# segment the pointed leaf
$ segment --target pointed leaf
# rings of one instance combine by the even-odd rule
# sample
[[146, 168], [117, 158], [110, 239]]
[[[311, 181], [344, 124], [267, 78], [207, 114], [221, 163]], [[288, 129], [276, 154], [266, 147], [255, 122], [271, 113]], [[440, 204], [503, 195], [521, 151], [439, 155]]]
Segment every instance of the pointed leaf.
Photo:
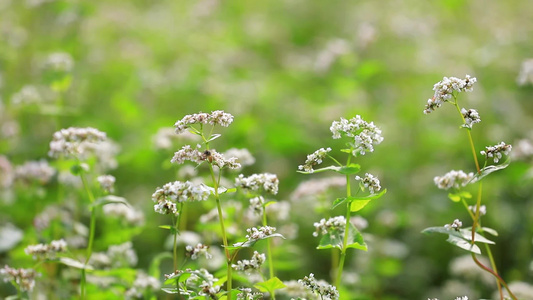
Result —
[[282, 235], [278, 233], [273, 233], [273, 234], [265, 236], [262, 238], [255, 240], [249, 240], [242, 242], [233, 244], [232, 246], [228, 246], [227, 249], [232, 250], [240, 249], [243, 248], [247, 248], [251, 247], [257, 242], [260, 240], [262, 240], [274, 237], [280, 237], [284, 239], [286, 238]]
[[350, 209], [351, 212], [356, 212], [364, 208], [371, 200], [356, 200], [351, 202]]
[[342, 168], [341, 167], [331, 165], [333, 166], [330, 166], [314, 170], [312, 172], [302, 171], [297, 171], [297, 173], [306, 174], [311, 174], [323, 172], [331, 170], [331, 171], [340, 172], [338, 171]]
[[331, 210], [332, 209], [333, 209], [345, 202], [347, 198], [337, 198], [333, 203]]
[[263, 282], [259, 282], [253, 286], [263, 293], [267, 292], [272, 294], [273, 291], [287, 287], [286, 286], [278, 277], [273, 277], [268, 280]]
[[498, 236], [498, 232], [495, 230], [491, 228], [486, 227], [482, 227], [482, 229], [483, 231], [488, 233], [494, 236]]
[[173, 294], [177, 294], [178, 292], [178, 288], [174, 287], [163, 287], [160, 289], [166, 293]]
[[353, 248], [365, 251], [368, 249], [366, 243], [365, 243], [362, 235], [353, 224], [349, 223], [349, 234], [347, 244], [347, 248]]
[[480, 180], [491, 173], [492, 173], [499, 170], [505, 169], [510, 163], [510, 159], [509, 157], [506, 161], [501, 164], [497, 165], [491, 165], [484, 168], [480, 170], [480, 172], [475, 174], [473, 178], [471, 179], [469, 183], [474, 183]]
[[451, 235], [450, 235], [446, 241], [458, 247], [463, 249], [477, 254], [481, 254], [481, 252], [478, 246], [467, 241], [461, 238]]
[[349, 165], [341, 167], [337, 172], [344, 175], [350, 175], [357, 174], [360, 170], [360, 165], [356, 164], [349, 164]]
[[[490, 240], [486, 238], [480, 234], [476, 232], [474, 236], [475, 242], [485, 243], [490, 244], [495, 244], [495, 242]], [[472, 234], [471, 229], [461, 229], [460, 232], [465, 240], [471, 241], [472, 239]]]
[[[318, 249], [326, 249], [335, 248], [342, 249], [343, 245], [344, 234], [343, 230], [336, 228], [332, 228], [324, 235], [323, 235], [317, 248]], [[366, 245], [360, 232], [350, 222], [349, 227], [349, 233], [347, 243], [347, 248], [354, 248], [363, 250], [367, 251], [367, 245]]]
[[113, 195], [106, 195], [106, 196], [98, 198], [92, 205], [95, 207], [99, 206], [103, 206], [107, 204], [114, 203], [120, 203], [125, 205], [129, 207], [130, 206], [126, 199], [125, 198]]
[[65, 257], [60, 257], [59, 260], [59, 262], [70, 267], [72, 267], [78, 269], [93, 270], [93, 267], [89, 265], [87, 265], [77, 260], [71, 258]]
[[220, 137], [222, 135], [220, 134], [213, 134], [213, 136], [212, 134], [206, 142], [207, 143], [208, 143]]

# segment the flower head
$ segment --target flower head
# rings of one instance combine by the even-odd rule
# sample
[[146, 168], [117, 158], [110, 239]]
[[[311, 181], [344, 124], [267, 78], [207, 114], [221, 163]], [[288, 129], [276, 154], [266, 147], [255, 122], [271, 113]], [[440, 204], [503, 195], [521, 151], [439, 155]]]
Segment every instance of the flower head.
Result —
[[306, 172], [312, 173], [314, 172], [313, 167], [314, 166], [322, 163], [323, 158], [327, 155], [327, 153], [331, 151], [331, 147], [330, 149], [329, 147], [325, 149], [324, 148], [320, 148], [320, 149], [315, 151], [314, 153], [307, 155], [307, 158], [304, 164], [304, 165], [297, 166], [299, 170], [303, 170]]
[[254, 227], [250, 228], [247, 229], [248, 235], [246, 235], [246, 239], [249, 241], [255, 241], [263, 239], [275, 233], [276, 229], [275, 227], [267, 226], [258, 227], [258, 228]]
[[485, 151], [481, 151], [480, 153], [488, 158], [493, 158], [494, 162], [495, 163], [499, 163], [498, 162], [502, 157], [502, 153], [508, 156], [511, 151], [512, 147], [510, 144], [505, 144], [504, 142], [500, 142], [502, 143], [492, 146], [488, 146]]
[[15, 167], [15, 179], [20, 181], [27, 182], [39, 182], [40, 184], [44, 184], [48, 183], [56, 172], [54, 168], [52, 168], [46, 160], [43, 159], [38, 161], [27, 161], [22, 165]]
[[470, 109], [466, 110], [465, 108], [462, 108], [461, 111], [465, 121], [465, 123], [463, 126], [463, 127], [472, 129], [473, 124], [478, 123], [482, 122], [481, 121], [479, 114], [475, 109]]
[[443, 226], [447, 229], [452, 229], [458, 231], [462, 227], [462, 223], [459, 219], [455, 219], [452, 224], [447, 224]]
[[473, 90], [473, 84], [478, 80], [474, 77], [469, 76], [471, 75], [466, 75], [465, 79], [461, 79], [454, 77], [445, 77], [440, 81], [435, 84], [433, 88], [434, 92], [434, 96], [428, 100], [423, 114], [428, 114], [441, 106], [444, 102], [448, 102], [452, 98], [453, 92], [469, 92]]
[[116, 179], [114, 176], [110, 175], [102, 175], [97, 177], [97, 180], [99, 184], [103, 191], [110, 193], [114, 192], [114, 186]]
[[185, 116], [174, 124], [176, 133], [179, 134], [183, 132], [194, 124], [202, 124], [219, 125], [224, 127], [228, 127], [233, 121], [234, 116], [223, 111], [219, 110], [218, 111], [214, 111], [209, 114], [205, 113], [201, 113], [190, 115]]
[[434, 177], [434, 181], [438, 188], [446, 190], [453, 188], [458, 189], [467, 185], [474, 177], [474, 173], [471, 172], [467, 174], [461, 170], [457, 171], [453, 170], [440, 177], [438, 176]]
[[369, 190], [371, 194], [376, 194], [375, 193], [380, 191], [381, 189], [380, 182], [378, 178], [369, 173], [366, 173], [364, 178], [357, 176], [355, 178], [356, 180], [361, 181], [361, 186], [368, 189]]
[[186, 255], [192, 259], [195, 260], [201, 255], [203, 255], [208, 259], [212, 258], [212, 255], [208, 252], [209, 246], [199, 243], [197, 245], [193, 247], [194, 246], [187, 245], [186, 248]]
[[358, 114], [356, 117], [349, 120], [343, 118], [339, 121], [334, 121], [329, 130], [333, 133], [333, 139], [338, 139], [343, 135], [353, 138], [353, 142], [348, 143], [353, 149], [352, 154], [355, 156], [359, 154], [363, 155], [367, 152], [374, 152], [374, 145], [380, 144], [383, 140], [380, 129], [371, 122], [369, 123], [362, 119]]
[[32, 269], [15, 269], [6, 265], [0, 269], [0, 276], [3, 277], [5, 282], [13, 281], [19, 286], [22, 291], [31, 291], [35, 285], [35, 278], [38, 274]]
[[152, 200], [157, 203], [153, 206], [155, 211], [162, 214], [177, 214], [176, 203], [188, 201], [203, 201], [207, 200], [211, 192], [206, 186], [202, 184], [197, 185], [187, 181], [185, 182], [177, 181], [166, 183], [162, 188], [158, 188], [152, 195]]
[[56, 253], [63, 252], [67, 252], [67, 244], [65, 240], [61, 239], [62, 240], [54, 240], [49, 244], [42, 244], [30, 245], [25, 248], [25, 254], [32, 255], [34, 259], [39, 258], [55, 258]]
[[344, 232], [346, 224], [346, 220], [344, 216], [337, 216], [335, 217], [329, 218], [328, 220], [324, 219], [324, 218], [319, 221], [321, 222], [316, 222], [315, 221], [314, 226], [316, 230], [312, 235], [316, 237], [320, 234], [324, 235], [333, 230], [340, 232]]
[[310, 290], [314, 293], [318, 293], [322, 299], [327, 300], [335, 300], [339, 299], [339, 293], [335, 286], [330, 285], [325, 282], [318, 281], [314, 278], [314, 274], [312, 273], [308, 276], [306, 276], [302, 279], [298, 280], [303, 286]]
[[257, 191], [262, 188], [267, 192], [273, 194], [277, 194], [278, 190], [279, 180], [275, 174], [265, 173], [259, 174], [254, 174], [248, 177], [244, 177], [241, 173], [235, 180], [235, 186], [248, 190]]
[[54, 133], [53, 139], [50, 143], [50, 147], [49, 156], [56, 158], [61, 156], [70, 157], [78, 157], [82, 156], [88, 152], [94, 152], [95, 143], [96, 144], [106, 141], [107, 137], [105, 133], [91, 127], [85, 128], [79, 128], [71, 127], [66, 129], [62, 129]]
[[241, 260], [237, 261], [237, 264], [232, 264], [232, 267], [234, 270], [248, 272], [251, 270], [259, 270], [260, 268], [266, 260], [266, 258], [265, 254], [260, 254], [259, 252], [255, 251], [254, 251], [253, 255], [251, 259], [252, 260]]

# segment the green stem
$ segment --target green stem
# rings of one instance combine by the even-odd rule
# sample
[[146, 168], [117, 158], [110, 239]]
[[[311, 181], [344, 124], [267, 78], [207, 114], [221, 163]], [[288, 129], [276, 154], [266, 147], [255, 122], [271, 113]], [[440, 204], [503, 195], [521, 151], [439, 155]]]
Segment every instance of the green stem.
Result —
[[[335, 281], [335, 285], [338, 287], [340, 286], [340, 282], [342, 275], [344, 265], [346, 256], [349, 230], [350, 218], [350, 201], [347, 201], [346, 214], [346, 223], [344, 232], [343, 243], [341, 250], [341, 252], [339, 264], [337, 272], [337, 276]], [[346, 175], [347, 187], [347, 197], [348, 199], [351, 195], [351, 190], [350, 179], [349, 175]]]
[[95, 233], [96, 219], [96, 211], [94, 205], [95, 199], [93, 194], [89, 187], [87, 180], [82, 170], [80, 175], [84, 188], [88, 196], [90, 204], [90, 209], [91, 213], [90, 222], [89, 237], [87, 249], [86, 260], [82, 272], [80, 296], [81, 299], [85, 299], [86, 271], [85, 267], [87, 266], [92, 254]]
[[173, 244], [173, 268], [175, 272], [177, 269], [177, 264], [178, 259], [177, 254], [177, 227], [178, 221], [174, 219], [176, 218], [173, 216], [172, 215], [172, 220], [174, 229]]
[[[269, 279], [275, 278], [274, 277], [274, 268], [273, 263], [272, 252], [271, 239], [266, 239], [267, 241], [267, 252], [269, 268]], [[267, 224], [266, 207], [263, 207], [263, 213], [262, 224], [263, 226], [267, 226]], [[275, 291], [274, 289], [271, 293], [271, 299], [274, 300], [276, 299], [275, 295]]]

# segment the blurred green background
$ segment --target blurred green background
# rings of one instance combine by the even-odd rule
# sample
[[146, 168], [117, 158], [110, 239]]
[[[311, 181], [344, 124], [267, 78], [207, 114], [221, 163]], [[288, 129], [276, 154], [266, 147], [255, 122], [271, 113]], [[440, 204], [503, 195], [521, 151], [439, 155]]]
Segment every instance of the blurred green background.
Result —
[[[464, 77], [466, 73], [478, 78], [473, 92], [459, 95], [461, 107], [477, 109], [483, 121], [474, 127], [473, 134], [478, 151], [501, 141], [513, 144], [515, 152], [519, 141], [533, 139], [533, 67], [521, 68], [524, 61], [533, 57], [533, 1], [438, 0], [432, 1], [319, 1], [285, 0], [278, 1], [158, 0], [104, 1], [0, 0], [0, 152], [15, 165], [47, 157], [48, 145], [53, 133], [61, 128], [90, 126], [106, 132], [120, 147], [119, 166], [111, 172], [117, 179], [117, 193], [145, 212], [146, 223], [142, 232], [133, 241], [140, 258], [139, 268], [146, 268], [154, 254], [162, 250], [166, 233], [156, 227], [165, 222], [152, 209], [151, 193], [159, 186], [175, 179], [180, 166], [171, 166], [169, 160], [183, 142], [163, 151], [154, 145], [154, 134], [188, 114], [222, 109], [236, 116], [233, 125], [220, 131], [224, 136], [216, 142], [216, 149], [247, 148], [258, 161], [243, 173], [264, 172], [276, 173], [281, 181], [277, 200], [288, 200], [300, 182], [321, 176], [296, 174], [297, 166], [305, 161], [306, 155], [322, 147], [342, 147], [341, 142], [331, 139], [330, 122], [359, 115], [382, 128], [385, 139], [375, 152], [358, 159], [364, 170], [377, 174], [388, 193], [360, 212], [369, 224], [363, 232], [369, 240], [369, 253], [351, 252], [349, 264], [354, 278], [349, 288], [362, 299], [417, 299], [466, 295], [489, 298], [495, 287], [467, 268], [462, 272], [452, 267], [455, 259], [465, 254], [437, 236], [425, 236], [419, 232], [426, 227], [443, 225], [459, 218], [467, 221], [466, 211], [433, 185], [433, 177], [454, 170], [475, 171], [467, 139], [454, 108], [447, 105], [429, 115], [422, 114], [426, 100], [433, 95], [432, 86], [444, 76]], [[533, 282], [531, 153], [524, 150], [507, 169], [487, 177], [483, 195], [488, 212], [483, 224], [500, 231], [493, 249], [501, 273], [507, 281]], [[312, 272], [319, 278], [328, 279], [329, 252], [314, 250], [318, 241], [311, 234], [321, 214], [291, 212], [292, 219], [299, 227], [299, 236], [289, 242], [300, 258], [278, 274], [282, 280], [298, 279]], [[3, 191], [0, 218], [27, 231], [38, 209], [29, 210], [5, 199], [19, 197]], [[74, 64], [65, 72], [47, 68], [52, 53], [67, 53]], [[39, 92], [39, 101], [18, 104], [14, 99], [29, 84]], [[0, 263], [12, 261], [8, 253], [0, 253]], [[342, 196], [342, 190], [331, 193], [332, 199]]]

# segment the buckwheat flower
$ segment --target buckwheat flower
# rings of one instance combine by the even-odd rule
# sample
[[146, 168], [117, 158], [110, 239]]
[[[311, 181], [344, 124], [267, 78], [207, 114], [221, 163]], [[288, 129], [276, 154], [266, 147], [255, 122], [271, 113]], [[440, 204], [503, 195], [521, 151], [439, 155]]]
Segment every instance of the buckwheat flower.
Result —
[[232, 268], [237, 271], [243, 271], [248, 273], [252, 270], [259, 270], [266, 260], [266, 258], [265, 254], [260, 254], [259, 252], [255, 251], [254, 252], [251, 259], [249, 260], [241, 260], [237, 261], [237, 264], [232, 264]]
[[194, 246], [187, 245], [186, 248], [186, 255], [190, 257], [191, 257], [191, 259], [195, 260], [199, 258], [199, 256], [203, 255], [208, 259], [212, 258], [212, 255], [208, 252], [209, 246], [199, 243], [197, 245], [193, 247]]
[[433, 88], [434, 92], [434, 96], [428, 100], [423, 114], [428, 114], [441, 106], [445, 102], [449, 102], [453, 95], [453, 92], [471, 92], [473, 89], [473, 84], [478, 80], [474, 77], [469, 76], [471, 75], [466, 75], [464, 80], [454, 77], [445, 77], [440, 81], [435, 84]]
[[455, 300], [468, 300], [468, 297], [466, 296], [459, 296], [461, 297], [456, 297]]
[[243, 287], [237, 289], [241, 292], [237, 294], [237, 300], [258, 300], [263, 299], [263, 294], [259, 292], [252, 292], [252, 289], [250, 288], [241, 288]]
[[277, 194], [278, 190], [279, 180], [275, 174], [265, 173], [259, 174], [254, 174], [248, 177], [244, 177], [241, 173], [235, 180], [235, 185], [238, 187], [254, 191], [258, 191], [261, 187], [267, 192], [273, 194]]
[[125, 299], [142, 299], [144, 295], [146, 290], [156, 291], [160, 289], [161, 285], [158, 279], [148, 275], [142, 271], [137, 271], [136, 278], [132, 286], [124, 293]]
[[18, 92], [12, 96], [11, 101], [12, 105], [26, 105], [42, 103], [43, 102], [43, 98], [37, 87], [36, 87], [32, 85], [26, 85]]
[[334, 121], [329, 129], [333, 134], [333, 139], [338, 139], [343, 135], [353, 138], [353, 142], [349, 143], [349, 144], [353, 149], [352, 153], [354, 156], [367, 154], [366, 152], [374, 152], [374, 145], [380, 144], [383, 140], [382, 133], [380, 129], [371, 122], [369, 123], [362, 119], [358, 114], [356, 117], [349, 120], [343, 118], [339, 121]]
[[11, 186], [14, 180], [15, 176], [12, 165], [11, 164], [7, 157], [0, 155], [0, 189], [5, 188], [7, 188]]
[[97, 177], [97, 180], [100, 185], [101, 189], [107, 193], [113, 193], [114, 191], [114, 184], [116, 180], [116, 179], [114, 176], [110, 175], [102, 175]]
[[322, 163], [323, 158], [333, 149], [329, 148], [323, 149], [325, 148], [321, 148], [313, 153], [308, 155], [304, 165], [300, 165], [299, 164], [298, 169], [306, 172], [313, 173], [314, 171], [313, 167]]
[[533, 59], [529, 58], [531, 59], [524, 60], [522, 63], [519, 75], [518, 76], [517, 81], [518, 85], [522, 86], [528, 84], [533, 84]]
[[110, 259], [112, 268], [116, 268], [127, 267], [131, 267], [136, 265], [138, 261], [138, 257], [133, 248], [133, 243], [128, 241], [122, 244], [114, 245], [110, 246], [107, 251], [107, 255]]
[[299, 299], [297, 298], [306, 299], [316, 299], [316, 296], [301, 283], [295, 280], [288, 280], [290, 281], [285, 281], [283, 282], [285, 286], [285, 287], [279, 290], [281, 294], [282, 293], [285, 294], [291, 297], [291, 299]]
[[[480, 216], [486, 215], [486, 207], [485, 205], [481, 205], [479, 209]], [[475, 215], [476, 211], [476, 206], [468, 206], [469, 210], [471, 210]]]
[[245, 236], [248, 241], [255, 241], [263, 239], [275, 233], [276, 229], [275, 227], [267, 226], [263, 226], [258, 228], [254, 227], [246, 229], [247, 233], [249, 234]]
[[214, 298], [212, 299], [217, 299], [216, 295], [220, 290], [220, 285], [214, 286], [214, 284], [219, 280], [216, 278], [205, 269], [202, 269], [193, 271], [191, 275], [186, 281], [186, 285], [189, 287], [196, 288], [200, 289], [199, 294], [201, 296], [208, 296]]
[[502, 143], [492, 146], [488, 146], [485, 151], [481, 151], [480, 153], [488, 158], [493, 158], [494, 162], [494, 163], [498, 163], [499, 161], [502, 157], [502, 153], [506, 155], [509, 155], [511, 151], [512, 147], [510, 144], [505, 144], [504, 142], [500, 142]]
[[58, 72], [69, 72], [73, 69], [74, 62], [71, 55], [69, 53], [63, 52], [57, 52], [49, 55], [45, 63], [45, 68]]
[[335, 286], [330, 285], [323, 281], [318, 281], [314, 278], [314, 274], [312, 273], [308, 276], [306, 276], [302, 279], [298, 280], [303, 286], [310, 290], [314, 293], [320, 295], [321, 299], [326, 300], [335, 300], [339, 299], [339, 293]]
[[450, 230], [451, 229], [458, 231], [462, 226], [462, 222], [458, 219], [455, 219], [452, 224], [448, 224], [444, 225], [445, 228]]
[[55, 258], [57, 253], [63, 252], [67, 252], [67, 244], [65, 240], [61, 239], [62, 240], [54, 240], [49, 244], [42, 244], [30, 245], [26, 247], [24, 251], [28, 255], [32, 255], [34, 259]]
[[237, 162], [241, 164], [241, 166], [249, 166], [254, 164], [255, 163], [255, 159], [249, 151], [249, 150], [245, 148], [239, 149], [235, 148], [231, 148], [224, 152], [224, 156], [227, 157], [235, 157]]
[[463, 126], [463, 127], [472, 129], [473, 124], [478, 123], [482, 122], [481, 121], [479, 114], [475, 109], [470, 109], [466, 110], [465, 108], [462, 108], [461, 111], [465, 121], [465, 123]]
[[162, 188], [158, 188], [153, 194], [151, 199], [155, 202], [163, 200], [169, 200], [174, 202], [197, 201], [203, 201], [207, 200], [210, 195], [210, 191], [205, 185], [201, 184], [195, 184], [189, 181], [184, 182], [178, 181], [166, 183]]
[[49, 156], [56, 158], [61, 156], [70, 157], [79, 157], [87, 152], [94, 150], [94, 145], [106, 141], [107, 137], [105, 133], [91, 127], [85, 128], [79, 128], [71, 127], [66, 129], [62, 129], [54, 133], [53, 139], [50, 143], [50, 147]]
[[262, 196], [258, 196], [258, 197], [251, 198], [249, 201], [250, 204], [249, 209], [254, 212], [254, 214], [258, 215], [262, 215], [264, 207], [265, 201], [265, 200]]
[[319, 222], [315, 222], [314, 225], [316, 230], [313, 234], [313, 236], [318, 237], [319, 234], [325, 235], [326, 233], [327, 235], [330, 230], [333, 230], [338, 231], [343, 233], [346, 225], [346, 220], [344, 216], [339, 216], [335, 217], [332, 217], [327, 220], [323, 218]]
[[[144, 222], [144, 215], [142, 211], [126, 205], [119, 203], [110, 203], [102, 207], [104, 215], [109, 216], [120, 218], [124, 220], [131, 225], [136, 226], [141, 226]], [[174, 205], [174, 209], [176, 209], [175, 204]]]
[[439, 189], [447, 190], [451, 188], [458, 189], [467, 185], [474, 177], [474, 173], [471, 172], [467, 174], [461, 170], [457, 171], [453, 170], [440, 177], [438, 176], [434, 177], [434, 182]]
[[226, 167], [230, 169], [239, 169], [241, 168], [241, 164], [237, 162], [237, 158], [236, 157], [232, 157], [228, 159], [225, 158], [223, 154], [219, 153], [215, 150], [207, 150], [202, 153], [203, 155], [203, 160], [205, 160], [209, 161], [212, 165], [216, 165], [219, 169], [225, 168]]
[[197, 145], [197, 148], [193, 149], [190, 145], [185, 145], [180, 150], [176, 152], [171, 160], [172, 163], [183, 164], [186, 160], [194, 162], [199, 163], [200, 163], [204, 160], [205, 160], [203, 155], [201, 151], [199, 151], [200, 145]]
[[369, 173], [366, 173], [364, 178], [357, 176], [355, 178], [356, 180], [361, 181], [361, 185], [369, 190], [371, 194], [375, 194], [375, 193], [380, 191], [381, 189], [380, 182], [378, 178]]
[[43, 159], [39, 161], [26, 161], [23, 165], [15, 167], [15, 179], [21, 181], [28, 183], [36, 181], [41, 184], [45, 184], [48, 183], [56, 172], [55, 169], [50, 166], [46, 160]]
[[22, 291], [32, 291], [35, 285], [35, 277], [37, 277], [37, 273], [32, 269], [15, 269], [5, 265], [4, 268], [0, 269], [0, 276], [4, 278], [4, 282], [15, 282], [19, 286]]
[[210, 114], [204, 113], [199, 113], [191, 115], [185, 115], [182, 119], [175, 122], [175, 133], [179, 134], [190, 128], [191, 125], [196, 124], [202, 124], [219, 125], [224, 127], [228, 127], [233, 121], [233, 116], [230, 114], [220, 110], [218, 111], [214, 111]]

